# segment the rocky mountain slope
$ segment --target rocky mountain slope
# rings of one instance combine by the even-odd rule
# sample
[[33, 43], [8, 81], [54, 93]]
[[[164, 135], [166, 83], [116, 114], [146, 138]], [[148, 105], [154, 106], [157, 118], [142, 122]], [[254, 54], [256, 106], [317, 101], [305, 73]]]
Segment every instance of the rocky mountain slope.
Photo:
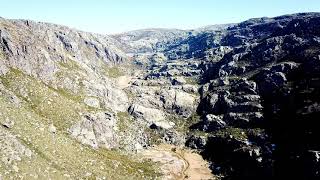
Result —
[[303, 179], [318, 179], [320, 170], [317, 122], [319, 118], [320, 13], [302, 13], [271, 18], [263, 18], [251, 19], [241, 23], [211, 26], [194, 30], [155, 29], [139, 30], [110, 36], [87, 33], [61, 26], [24, 20], [12, 20], [0, 19], [0, 121], [1, 125], [0, 130], [0, 178], [9, 179], [23, 178], [60, 179], [88, 178], [105, 179], [145, 179], [168, 178], [157, 163], [146, 161], [139, 152], [156, 144], [166, 143], [196, 150], [210, 163], [210, 167], [216, 178], [231, 179], [270, 179], [283, 178], [294, 175]]
[[199, 97], [196, 86], [180, 84], [172, 88], [171, 84], [172, 78], [145, 80], [145, 69], [133, 63], [132, 58], [123, 51], [123, 44], [109, 36], [83, 32], [57, 25], [35, 22], [27, 20], [11, 20], [1, 19], [0, 24], [0, 79], [1, 101], [0, 105], [1, 155], [0, 178], [37, 178], [72, 179], [76, 178], [151, 179], [160, 177], [162, 173], [157, 165], [148, 161], [144, 161], [136, 152], [155, 144], [166, 142], [178, 145], [183, 145], [185, 141], [185, 133], [182, 119], [189, 117], [195, 111]]

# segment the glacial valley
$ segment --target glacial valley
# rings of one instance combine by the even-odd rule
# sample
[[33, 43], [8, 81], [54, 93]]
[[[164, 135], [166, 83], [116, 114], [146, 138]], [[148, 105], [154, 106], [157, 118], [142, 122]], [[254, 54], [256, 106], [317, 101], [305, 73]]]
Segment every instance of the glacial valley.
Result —
[[145, 29], [110, 35], [104, 35], [80, 31], [64, 26], [28, 20], [0, 19], [0, 179], [242, 179], [246, 177], [250, 179], [268, 179], [287, 178], [289, 174], [301, 179], [316, 179], [320, 177], [320, 151], [318, 122], [320, 115], [320, 13], [301, 13], [269, 18], [255, 18], [239, 23], [209, 26], [192, 30], [164, 29]]

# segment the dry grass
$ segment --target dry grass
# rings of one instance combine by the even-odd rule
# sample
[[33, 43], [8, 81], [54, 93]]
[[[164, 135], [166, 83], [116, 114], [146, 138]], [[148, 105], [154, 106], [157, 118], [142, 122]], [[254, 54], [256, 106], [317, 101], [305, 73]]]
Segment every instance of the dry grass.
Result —
[[[115, 179], [155, 179], [159, 174], [155, 172], [153, 164], [145, 162], [140, 162], [131, 156], [122, 155], [120, 152], [100, 149], [94, 150], [77, 142], [69, 136], [68, 129], [71, 125], [80, 120], [79, 112], [84, 112], [88, 111], [87, 107], [73, 98], [69, 98], [74, 94], [66, 94], [59, 90], [55, 90], [49, 87], [37, 80], [13, 68], [9, 74], [0, 77], [1, 81], [5, 87], [21, 99], [20, 108], [10, 101], [10, 95], [4, 92], [0, 98], [1, 119], [8, 118], [13, 119], [15, 123], [14, 127], [9, 132], [17, 136], [21, 143], [30, 148], [34, 154], [31, 159], [23, 159], [16, 164], [20, 168], [18, 173], [9, 170], [11, 168], [1, 164], [0, 172], [5, 180], [10, 177], [17, 178], [21, 175], [27, 179], [34, 179], [36, 175], [41, 179], [69, 179], [77, 179], [81, 178], [90, 179], [100, 178]], [[48, 129], [51, 124], [57, 127], [57, 134], [50, 133]]]

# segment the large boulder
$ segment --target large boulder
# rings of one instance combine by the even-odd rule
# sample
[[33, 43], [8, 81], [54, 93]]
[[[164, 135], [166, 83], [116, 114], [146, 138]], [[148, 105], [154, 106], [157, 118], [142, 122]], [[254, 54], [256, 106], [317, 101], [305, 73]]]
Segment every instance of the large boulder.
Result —
[[249, 81], [246, 79], [240, 79], [236, 84], [232, 86], [231, 91], [236, 92], [239, 94], [257, 94], [256, 89], [257, 91], [257, 86], [255, 82], [253, 81]]
[[94, 148], [98, 148], [101, 147], [109, 149], [115, 148], [119, 146], [118, 138], [116, 134], [116, 124], [118, 120], [116, 116], [114, 114], [107, 112], [97, 112], [99, 113], [92, 114], [88, 114], [84, 115], [80, 121], [71, 127], [70, 126], [69, 132], [71, 136], [75, 138], [82, 143], [90, 146]]
[[174, 125], [174, 123], [166, 120], [166, 116], [164, 112], [158, 109], [145, 107], [138, 104], [132, 104], [129, 108], [129, 113], [136, 118], [142, 119], [146, 121], [149, 125], [154, 124], [162, 128], [167, 129], [172, 128]]
[[160, 96], [160, 100], [162, 100], [162, 101], [164, 105], [163, 105], [165, 109], [178, 114], [179, 115], [184, 117], [188, 117], [196, 110], [197, 100], [196, 96], [193, 95], [189, 93], [184, 92], [184, 91], [172, 89], [168, 90], [165, 89], [161, 91]]
[[202, 131], [211, 132], [215, 130], [225, 128], [227, 125], [225, 121], [223, 121], [223, 116], [219, 116], [211, 114], [207, 114], [201, 124], [201, 126], [200, 126]]
[[263, 114], [262, 112], [249, 112], [251, 111], [244, 113], [229, 113], [224, 116], [224, 121], [225, 121], [230, 125], [237, 127], [255, 127], [262, 124], [264, 119]]
[[187, 146], [193, 149], [203, 150], [205, 148], [207, 141], [207, 137], [199, 135], [191, 135], [191, 137], [188, 137], [187, 141], [186, 142], [186, 146]]
[[93, 97], [87, 97], [84, 99], [84, 103], [89, 106], [95, 108], [99, 108], [100, 107], [100, 103], [98, 99]]

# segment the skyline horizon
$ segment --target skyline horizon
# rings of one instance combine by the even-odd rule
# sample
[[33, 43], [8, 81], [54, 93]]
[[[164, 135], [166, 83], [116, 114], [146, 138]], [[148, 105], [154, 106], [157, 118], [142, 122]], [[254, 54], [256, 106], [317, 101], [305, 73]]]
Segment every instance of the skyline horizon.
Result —
[[292, 14], [308, 12], [320, 12], [320, 1], [316, 0], [310, 0], [306, 3], [299, 0], [284, 0], [280, 1], [276, 0], [265, 1], [245, 0], [240, 1], [234, 0], [229, 0], [222, 2], [218, 0], [203, 0], [199, 1], [189, 0], [157, 0], [153, 1], [145, 0], [119, 0], [115, 1], [109, 0], [99, 1], [95, 0], [91, 1], [83, 0], [70, 0], [66, 1], [62, 0], [49, 1], [41, 0], [31, 0], [27, 1], [21, 0], [9, 0], [11, 1], [0, 0], [0, 16], [9, 19], [26, 19], [38, 22], [44, 22], [66, 26], [83, 31], [104, 34], [117, 34], [125, 32], [146, 29], [178, 29], [187, 30], [201, 28], [206, 26], [233, 23], [238, 23], [252, 18], [269, 17], [274, 17], [288, 14]]
[[120, 32], [106, 33], [102, 33], [90, 31], [83, 30], [76, 27], [73, 27], [69, 25], [59, 23], [43, 21], [38, 21], [33, 19], [19, 18], [10, 18], [0, 15], [0, 18], [3, 18], [9, 20], [26, 20], [33, 21], [37, 23], [45, 23], [62, 26], [69, 27], [67, 28], [73, 29], [84, 32], [99, 34], [106, 35], [115, 35], [130, 32], [145, 30], [169, 30], [177, 30], [190, 31], [208, 27], [213, 26], [226, 25], [233, 24], [237, 24], [251, 19], [262, 18], [273, 18], [282, 16], [298, 14], [311, 13], [320, 13], [320, 12], [315, 12], [309, 11], [311, 12], [300, 12], [284, 14], [273, 16], [262, 16], [249, 18], [238, 22], [234, 22], [218, 24], [211, 24], [200, 26], [201, 27], [188, 28], [182, 29], [184, 28], [168, 27], [149, 27], [137, 29], [134, 29]]

